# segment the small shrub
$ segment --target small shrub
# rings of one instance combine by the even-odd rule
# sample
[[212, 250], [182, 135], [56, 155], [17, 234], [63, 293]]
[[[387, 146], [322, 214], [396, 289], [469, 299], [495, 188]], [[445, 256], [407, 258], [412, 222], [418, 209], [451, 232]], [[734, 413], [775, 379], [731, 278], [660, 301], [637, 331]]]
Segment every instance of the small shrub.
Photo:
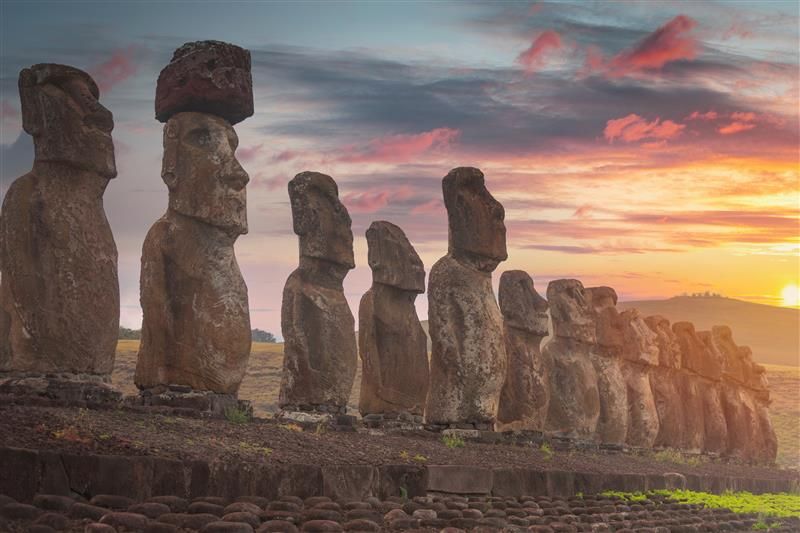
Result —
[[253, 444], [246, 442], [240, 442], [239, 447], [244, 451], [260, 454], [267, 458], [269, 457], [273, 450], [271, 448], [258, 445], [259, 444]]
[[410, 455], [408, 451], [407, 451], [404, 450], [399, 453], [399, 456], [402, 460], [407, 461], [410, 459]]
[[442, 435], [442, 441], [444, 445], [451, 449], [460, 448], [465, 446], [466, 444], [463, 438], [457, 435]]
[[230, 407], [225, 410], [225, 418], [230, 422], [234, 424], [247, 424], [250, 420], [250, 415], [246, 410], [235, 407]]
[[549, 443], [545, 442], [540, 445], [539, 451], [543, 454], [545, 460], [550, 461], [554, 454], [552, 447]]
[[400, 486], [399, 491], [400, 489], [400, 496], [403, 500], [407, 500], [408, 498], [408, 492], [405, 486]]
[[57, 439], [77, 443], [88, 444], [92, 441], [89, 437], [83, 436], [75, 426], [68, 426], [60, 430], [53, 431], [53, 437]]
[[424, 463], [427, 462], [427, 457], [423, 455], [419, 454], [417, 454], [413, 457], [413, 461], [420, 463]]
[[297, 432], [301, 432], [303, 431], [302, 427], [296, 424], [292, 423], [288, 423], [284, 424], [279, 424], [278, 427], [291, 431]]

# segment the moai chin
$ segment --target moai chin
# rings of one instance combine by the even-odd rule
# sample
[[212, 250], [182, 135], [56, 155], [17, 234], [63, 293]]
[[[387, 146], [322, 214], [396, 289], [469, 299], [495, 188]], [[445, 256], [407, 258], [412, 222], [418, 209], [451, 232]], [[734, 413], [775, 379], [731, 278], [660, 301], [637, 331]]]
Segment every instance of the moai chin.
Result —
[[683, 444], [685, 428], [685, 420], [688, 415], [683, 409], [683, 398], [681, 394], [681, 383], [683, 374], [680, 370], [681, 357], [680, 346], [671, 328], [669, 320], [659, 315], [645, 317], [646, 324], [655, 335], [658, 348], [658, 365], [650, 369], [650, 384], [654, 398], [659, 421], [659, 430], [653, 445], [654, 447], [679, 449]]
[[501, 276], [499, 287], [499, 304], [504, 321], [504, 336], [508, 362], [506, 377], [501, 393], [497, 420], [498, 430], [524, 430], [543, 431], [546, 418], [550, 395], [549, 384], [551, 363], [543, 358], [540, 347], [541, 342], [549, 333], [548, 302], [535, 290], [532, 278], [524, 271], [505, 271]]
[[[253, 101], [249, 79], [249, 52], [233, 45], [215, 42], [199, 42], [181, 46], [159, 78], [157, 95], [171, 90], [173, 108], [168, 108], [157, 98], [157, 117], [164, 122], [162, 177], [169, 191], [168, 211], [150, 229], [143, 245], [141, 279], [141, 302], [143, 310], [142, 338], [134, 381], [139, 389], [180, 394], [188, 389], [205, 394], [195, 407], [219, 411], [235, 400], [249, 360], [251, 337], [247, 290], [234, 253], [234, 243], [239, 236], [247, 233], [246, 188], [249, 177], [234, 155], [239, 141], [231, 123], [237, 118], [225, 112], [225, 101], [234, 109], [238, 98]], [[223, 74], [232, 70], [239, 72], [239, 85], [224, 85], [210, 96], [217, 99], [217, 107], [209, 108], [194, 101], [194, 93], [180, 87], [193, 87], [195, 77], [203, 77], [210, 71], [214, 80], [228, 80]], [[181, 72], [184, 80], [167, 74]]]
[[38, 64], [21, 71], [19, 79], [23, 127], [34, 138], [35, 156], [32, 170], [12, 183], [4, 199], [0, 219], [0, 373], [9, 379], [1, 381], [3, 389], [14, 389], [14, 377], [49, 375], [41, 392], [55, 398], [100, 401], [118, 398], [118, 394], [103, 383], [109, 381], [114, 361], [119, 325], [119, 292], [116, 245], [103, 208], [103, 194], [110, 179], [117, 175], [111, 133], [114, 125], [112, 113], [100, 103], [98, 87], [88, 74], [68, 65]]
[[314, 172], [304, 172], [295, 176], [288, 184], [294, 231], [299, 237], [300, 256], [299, 267], [288, 277], [283, 293], [281, 318], [282, 332], [285, 341], [283, 370], [279, 398], [279, 406], [286, 411], [345, 412], [354, 381], [358, 360], [354, 320], [343, 291], [343, 281], [349, 270], [354, 269], [353, 240], [350, 216], [338, 197], [338, 187], [330, 176]]
[[547, 299], [549, 304], [554, 336], [544, 347], [543, 352], [546, 358], [552, 362], [553, 368], [550, 378], [550, 401], [545, 428], [546, 432], [562, 436], [585, 439], [594, 439], [600, 414], [600, 404], [597, 375], [590, 358], [590, 353], [596, 341], [596, 331], [591, 301], [580, 281], [572, 279], [550, 281], [547, 290]]
[[657, 337], [648, 326], [644, 319], [636, 309], [629, 309], [620, 314], [623, 324], [624, 338], [622, 354], [622, 371], [627, 390], [628, 402], [628, 428], [626, 439], [627, 445], [643, 448], [652, 448], [659, 433], [659, 417], [651, 385], [651, 370], [658, 364], [659, 352]]
[[371, 224], [366, 233], [368, 248], [368, 260], [373, 276], [372, 286], [362, 297], [359, 308], [359, 352], [362, 364], [362, 378], [360, 391], [359, 408], [362, 415], [378, 418], [385, 414], [400, 415], [409, 422], [421, 422], [428, 390], [429, 372], [427, 349], [427, 338], [417, 315], [414, 303], [416, 296], [425, 291], [425, 273], [423, 263], [401, 229], [395, 225], [385, 221], [376, 221]]
[[628, 427], [628, 405], [627, 390], [622, 370], [622, 352], [624, 344], [624, 323], [616, 307], [617, 295], [612, 287], [593, 287], [585, 289], [585, 293], [592, 307], [596, 329], [596, 342], [588, 354], [597, 375], [600, 412], [596, 430], [596, 439], [602, 444], [621, 446], [625, 443]]
[[497, 414], [499, 398], [506, 373], [507, 357], [503, 338], [502, 317], [492, 289], [491, 274], [507, 256], [503, 206], [486, 189], [483, 172], [475, 168], [463, 167], [451, 170], [442, 182], [444, 201], [448, 214], [449, 240], [448, 253], [432, 267], [429, 279], [429, 328], [432, 342], [430, 387], [425, 414], [426, 421], [434, 426], [463, 425], [486, 429], [493, 427]]

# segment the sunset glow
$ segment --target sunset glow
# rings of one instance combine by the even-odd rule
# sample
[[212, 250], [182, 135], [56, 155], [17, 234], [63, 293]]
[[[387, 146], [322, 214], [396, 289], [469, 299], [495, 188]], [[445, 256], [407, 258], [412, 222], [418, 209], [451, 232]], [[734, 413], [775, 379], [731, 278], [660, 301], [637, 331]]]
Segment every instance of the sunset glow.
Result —
[[[300, 3], [207, 3], [186, 25], [184, 5], [166, 2], [148, 16], [134, 3], [91, 4], [78, 19], [62, 4], [5, 3], [0, 14], [5, 61], [0, 66], [1, 197], [12, 180], [31, 169], [31, 138], [22, 131], [16, 78], [21, 68], [40, 62], [70, 63], [93, 74], [101, 88], [101, 101], [114, 112], [118, 177], [110, 184], [103, 200], [119, 249], [123, 325], [139, 327], [139, 276], [141, 245], [148, 228], [164, 211], [168, 195], [160, 177], [162, 125], [152, 118], [155, 80], [176, 47], [190, 40], [221, 39], [246, 47], [252, 52], [256, 114], [235, 127], [240, 139], [237, 155], [250, 176], [247, 195], [250, 233], [237, 241], [236, 254], [248, 286], [253, 326], [279, 333], [281, 288], [298, 260], [285, 184], [299, 171], [316, 170], [332, 175], [352, 216], [357, 268], [346, 277], [345, 290], [354, 311], [371, 282], [364, 231], [373, 220], [388, 220], [402, 226], [428, 268], [447, 250], [447, 219], [441, 199], [441, 178], [454, 166], [477, 166], [485, 172], [487, 187], [505, 206], [510, 258], [496, 270], [526, 269], [542, 294], [552, 278], [577, 277], [586, 285], [613, 285], [622, 300], [658, 299], [702, 291], [765, 304], [798, 307], [797, 275], [800, 270], [800, 224], [798, 3], [792, 2], [696, 2], [376, 3], [367, 8], [360, 2]], [[421, 318], [427, 316], [427, 300], [423, 294], [417, 301]]]

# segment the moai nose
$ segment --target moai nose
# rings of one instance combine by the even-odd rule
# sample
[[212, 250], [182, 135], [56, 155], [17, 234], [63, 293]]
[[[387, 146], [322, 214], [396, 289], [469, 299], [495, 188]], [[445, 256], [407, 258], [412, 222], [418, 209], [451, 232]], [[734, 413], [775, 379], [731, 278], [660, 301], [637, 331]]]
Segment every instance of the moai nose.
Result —
[[237, 191], [243, 190], [249, 181], [249, 176], [237, 160], [233, 159], [228, 170], [225, 174], [224, 181], [232, 188]]

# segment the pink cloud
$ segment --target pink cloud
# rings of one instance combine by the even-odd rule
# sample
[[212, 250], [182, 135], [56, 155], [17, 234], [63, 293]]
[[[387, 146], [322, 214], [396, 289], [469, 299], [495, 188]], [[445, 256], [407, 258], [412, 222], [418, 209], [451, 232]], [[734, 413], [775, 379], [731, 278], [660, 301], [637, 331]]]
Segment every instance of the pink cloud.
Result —
[[451, 145], [460, 134], [460, 130], [448, 128], [438, 128], [430, 131], [417, 134], [406, 134], [385, 136], [370, 141], [367, 146], [361, 149], [350, 149], [343, 155], [339, 156], [337, 160], [343, 162], [403, 162], [432, 150], [445, 148]]
[[752, 123], [734, 121], [727, 125], [721, 127], [717, 130], [720, 134], [725, 135], [729, 135], [753, 129], [756, 125]]
[[342, 201], [351, 212], [356, 213], [373, 213], [380, 210], [393, 201], [401, 201], [409, 199], [413, 196], [413, 192], [410, 187], [405, 186], [392, 190], [390, 189], [377, 191], [373, 190], [349, 193], [342, 197]]
[[689, 116], [687, 116], [685, 120], [716, 120], [719, 116], [717, 112], [712, 110], [704, 113], [697, 111], [692, 112]]
[[110, 91], [113, 87], [134, 75], [137, 71], [137, 66], [134, 62], [133, 57], [135, 50], [134, 46], [114, 51], [109, 59], [104, 62], [89, 69], [89, 74], [94, 78], [102, 92]]
[[289, 161], [298, 157], [303, 154], [300, 152], [289, 150], [285, 150], [276, 154], [271, 157], [271, 161], [276, 162], [284, 162]]
[[0, 115], [4, 118], [12, 118], [16, 119], [20, 116], [20, 112], [6, 100], [3, 100], [0, 104]]
[[444, 211], [444, 205], [442, 200], [437, 198], [424, 203], [414, 207], [411, 211], [412, 214], [425, 214], [438, 213]]
[[248, 147], [239, 147], [236, 153], [236, 157], [241, 161], [250, 161], [257, 157], [263, 148], [263, 144], [259, 144]]
[[751, 122], [756, 120], [756, 114], [752, 112], [735, 112], [731, 114], [731, 118], [736, 121]]
[[550, 52], [562, 48], [562, 43], [561, 36], [556, 32], [552, 30], [545, 30], [533, 41], [529, 48], [518, 55], [517, 62], [523, 66], [526, 72], [531, 73], [537, 70], [544, 65], [545, 58]]
[[658, 118], [651, 122], [636, 114], [631, 114], [622, 118], [607, 121], [604, 131], [604, 136], [608, 141], [613, 143], [616, 138], [628, 143], [645, 139], [666, 140], [677, 137], [684, 130], [685, 125], [676, 123], [670, 120], [662, 121]]
[[573, 213], [573, 217], [583, 219], [587, 218], [591, 218], [593, 208], [590, 204], [585, 204], [575, 209], [577, 210]]

